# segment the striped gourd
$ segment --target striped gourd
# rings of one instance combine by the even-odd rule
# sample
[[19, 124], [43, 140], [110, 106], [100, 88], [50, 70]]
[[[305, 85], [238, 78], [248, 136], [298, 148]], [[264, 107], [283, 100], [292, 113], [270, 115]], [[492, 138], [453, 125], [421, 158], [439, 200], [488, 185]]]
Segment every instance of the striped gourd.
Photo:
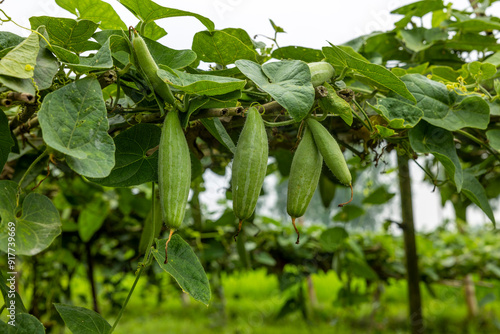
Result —
[[314, 87], [321, 85], [325, 82], [330, 80], [335, 74], [335, 70], [333, 66], [326, 62], [313, 62], [308, 64], [311, 74], [311, 81]]
[[240, 230], [242, 221], [249, 218], [255, 210], [256, 204], [266, 175], [268, 155], [268, 139], [265, 127], [259, 112], [256, 108], [252, 107], [248, 109], [245, 124], [239, 138], [232, 166], [232, 184], [233, 210], [236, 217], [240, 220], [238, 234]]
[[303, 134], [302, 139], [299, 144], [293, 158], [290, 173], [288, 184], [287, 201], [287, 212], [292, 218], [293, 225], [298, 235], [296, 244], [298, 244], [300, 235], [295, 225], [295, 218], [303, 216], [317, 187], [322, 167], [323, 159], [314, 141], [311, 131], [306, 128]]
[[166, 102], [173, 105], [175, 101], [175, 99], [171, 91], [169, 86], [157, 75], [158, 67], [149, 50], [143, 38], [135, 31], [134, 32], [132, 38], [132, 44], [135, 52], [137, 63], [142, 70], [152, 86], [155, 92]]
[[164, 122], [159, 147], [158, 174], [159, 182], [160, 202], [162, 210], [162, 218], [168, 228], [170, 228], [170, 235], [169, 240], [174, 230], [178, 229], [181, 225], [185, 215], [191, 180], [191, 167], [190, 154], [186, 139], [179, 120], [177, 110], [168, 112]]
[[[326, 128], [321, 123], [309, 117], [306, 122], [313, 135], [315, 143], [324, 159], [325, 163], [339, 181], [343, 184], [351, 187], [351, 199], [352, 201], [352, 177], [344, 157], [340, 148], [336, 141]], [[343, 206], [351, 201], [341, 204], [338, 206]]]

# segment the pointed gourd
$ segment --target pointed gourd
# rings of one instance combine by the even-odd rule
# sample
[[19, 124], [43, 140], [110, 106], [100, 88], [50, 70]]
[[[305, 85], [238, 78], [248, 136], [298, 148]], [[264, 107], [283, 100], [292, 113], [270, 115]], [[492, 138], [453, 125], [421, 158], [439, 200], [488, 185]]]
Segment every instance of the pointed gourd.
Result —
[[253, 213], [266, 175], [268, 156], [268, 139], [265, 127], [261, 116], [256, 108], [250, 107], [246, 115], [246, 121], [238, 141], [232, 167], [232, 186], [233, 208], [235, 215], [240, 221], [241, 228], [241, 221], [249, 218]]

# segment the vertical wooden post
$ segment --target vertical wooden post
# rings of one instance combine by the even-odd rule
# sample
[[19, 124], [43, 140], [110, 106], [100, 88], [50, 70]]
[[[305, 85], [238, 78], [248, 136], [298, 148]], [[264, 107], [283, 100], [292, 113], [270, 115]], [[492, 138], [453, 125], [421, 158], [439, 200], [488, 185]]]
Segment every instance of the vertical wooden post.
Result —
[[399, 182], [401, 199], [402, 223], [406, 260], [406, 265], [408, 286], [410, 325], [412, 334], [423, 334], [425, 329], [423, 321], [421, 302], [421, 296], [419, 283], [420, 279], [419, 275], [415, 233], [412, 202], [411, 182], [408, 159], [407, 156], [398, 156]]

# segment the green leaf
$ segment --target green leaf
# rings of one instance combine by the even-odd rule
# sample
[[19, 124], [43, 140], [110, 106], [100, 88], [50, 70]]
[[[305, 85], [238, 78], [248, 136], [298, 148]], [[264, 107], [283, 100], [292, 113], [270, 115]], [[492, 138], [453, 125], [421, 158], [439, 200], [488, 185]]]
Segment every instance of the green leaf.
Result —
[[0, 61], [0, 75], [3, 75], [21, 79], [28, 79], [33, 77], [34, 73], [34, 69], [36, 65], [36, 61], [39, 50], [39, 38], [37, 33], [31, 33], [30, 36], [5, 55]]
[[113, 187], [127, 187], [134, 186], [158, 180], [158, 150], [148, 156], [148, 151], [158, 146], [161, 134], [161, 128], [152, 124], [140, 123], [122, 132], [113, 139], [116, 147], [115, 158], [116, 163], [109, 176], [102, 178], [90, 178], [90, 181], [104, 186]]
[[210, 284], [203, 268], [199, 260], [191, 248], [179, 235], [175, 234], [171, 239], [168, 246], [168, 263], [164, 265], [165, 257], [165, 249], [166, 239], [156, 240], [156, 248], [152, 253], [160, 267], [171, 275], [177, 282], [183, 291], [191, 295], [194, 299], [200, 301], [207, 306], [211, 298]]
[[71, 83], [47, 95], [44, 99], [38, 116], [43, 133], [43, 138], [47, 145], [60, 152], [66, 154], [66, 161], [71, 168], [81, 175], [88, 177], [104, 177], [109, 175], [115, 163], [114, 155], [115, 147], [112, 139], [107, 132], [109, 128], [106, 109], [99, 83], [95, 78], [87, 77]]
[[417, 107], [424, 111], [424, 115], [423, 119], [432, 124], [448, 130], [453, 131], [466, 127], [485, 129], [489, 122], [489, 106], [480, 96], [471, 96], [465, 97], [458, 105], [456, 102], [459, 97], [456, 93], [448, 91], [445, 85], [431, 80], [424, 76], [417, 74], [409, 74], [401, 78], [406, 84], [408, 88], [417, 99]]
[[422, 118], [424, 114], [422, 110], [417, 107], [413, 105], [397, 99], [391, 98], [382, 98], [378, 100], [378, 106], [371, 106], [372, 108], [389, 122], [389, 127], [396, 129], [411, 128], [415, 126]]
[[461, 69], [457, 70], [455, 70], [451, 67], [447, 66], [433, 66], [430, 68], [432, 75], [432, 80], [439, 81], [447, 82], [451, 82], [453, 83], [458, 82], [458, 79], [460, 76], [464, 77], [467, 75], [465, 71]]
[[201, 15], [189, 12], [161, 6], [150, 0], [120, 0], [120, 3], [133, 13], [139, 19], [146, 24], [154, 21], [159, 19], [172, 17], [191, 16], [197, 19], [210, 31], [214, 31], [214, 23], [207, 18]]
[[73, 52], [79, 53], [90, 50], [94, 50], [99, 47], [98, 44], [89, 40], [97, 29], [98, 24], [88, 20], [77, 20], [66, 18], [61, 18], [44, 16], [30, 17], [31, 28], [35, 30], [40, 26], [45, 26], [45, 27], [50, 38], [50, 44], [60, 46]]
[[33, 95], [37, 94], [35, 88], [31, 79], [21, 79], [8, 76], [6, 76], [0, 75], [0, 83], [4, 86], [14, 91], [24, 93], [28, 93]]
[[[491, 147], [499, 151], [500, 151], [500, 129], [494, 129], [486, 132], [486, 135], [488, 140]], [[0, 167], [1, 165], [1, 160], [0, 162]]]
[[[39, 90], [47, 89], [51, 87], [53, 79], [59, 70], [59, 64], [56, 58], [47, 48], [47, 44], [44, 40], [40, 38], [40, 46], [38, 54], [36, 60], [36, 64], [33, 78]], [[37, 30], [41, 33], [47, 38], [48, 34], [47, 35], [44, 27]], [[33, 85], [30, 80], [29, 84]]]
[[158, 65], [164, 65], [174, 69], [179, 69], [187, 66], [193, 63], [196, 59], [197, 55], [194, 51], [188, 50], [177, 50], [171, 49], [155, 41], [148, 38], [144, 38], [144, 39], [153, 58]]
[[314, 62], [318, 62], [322, 60], [324, 56], [321, 50], [297, 46], [288, 46], [282, 47], [277, 49], [272, 52], [271, 57], [278, 59], [290, 59], [301, 60], [307, 63]]
[[412, 148], [417, 152], [426, 154], [429, 153], [433, 154], [436, 159], [441, 162], [450, 178], [454, 181], [458, 192], [462, 190], [463, 174], [460, 162], [455, 147], [453, 136], [450, 132], [422, 121], [419, 124], [409, 131], [409, 137]]
[[10, 153], [12, 148], [15, 144], [10, 131], [8, 119], [2, 110], [0, 110], [0, 172], [4, 166], [7, 161], [9, 153]]
[[81, 74], [90, 72], [91, 71], [105, 70], [113, 67], [113, 60], [111, 55], [110, 44], [110, 38], [102, 46], [95, 55], [90, 56], [86, 57], [79, 57], [79, 63], [64, 63], [76, 72]]
[[59, 6], [75, 15], [80, 19], [86, 19], [98, 23], [101, 29], [120, 29], [127, 30], [127, 26], [116, 12], [111, 5], [101, 0], [56, 0], [56, 2]]
[[477, 18], [472, 18], [457, 22], [449, 24], [448, 28], [456, 28], [462, 31], [467, 32], [478, 32], [494, 30], [500, 30], [500, 23], [498, 18], [490, 17], [475, 17]]
[[157, 72], [157, 75], [165, 82], [173, 87], [182, 91], [187, 94], [193, 94], [211, 96], [224, 94], [243, 89], [247, 81], [233, 78], [207, 75], [190, 74], [164, 66], [160, 66], [160, 68]]
[[101, 227], [105, 220], [107, 216], [108, 211], [108, 207], [106, 202], [99, 198], [94, 198], [94, 200], [86, 205], [80, 212], [78, 219], [78, 231], [81, 238], [83, 242], [88, 242], [92, 237]]
[[334, 88], [329, 84], [325, 82], [323, 85], [327, 91], [327, 96], [323, 97], [318, 100], [319, 105], [324, 112], [339, 116], [342, 118], [347, 125], [351, 126], [353, 121], [353, 115], [352, 110], [350, 104], [337, 94]]
[[417, 17], [422, 17], [428, 13], [445, 8], [442, 0], [423, 0], [417, 1], [403, 6], [398, 8], [391, 11], [392, 14], [409, 15]]
[[497, 39], [492, 35], [483, 35], [480, 33], [457, 33], [452, 39], [448, 40], [445, 44], [446, 48], [454, 50], [455, 54], [458, 51], [496, 51], [500, 49], [500, 45], [497, 43]]
[[56, 45], [52, 45], [52, 46], [48, 48], [55, 54], [58, 59], [62, 62], [77, 64], [79, 63], [79, 57], [74, 53], [68, 50]]
[[63, 304], [55, 303], [53, 304], [68, 328], [74, 334], [106, 334], [110, 332], [111, 326], [101, 315], [91, 310], [81, 307], [74, 306]]
[[389, 90], [411, 101], [416, 102], [415, 98], [410, 92], [403, 82], [395, 75], [384, 67], [364, 61], [358, 57], [354, 57], [335, 45], [331, 44], [331, 47], [323, 47], [323, 52], [328, 62], [331, 62], [333, 65], [346, 67], [367, 78], [378, 86]]
[[15, 223], [16, 251], [16, 255], [35, 255], [46, 249], [61, 232], [61, 223], [58, 211], [48, 197], [35, 193], [29, 193], [25, 198], [22, 204], [22, 214], [18, 218], [16, 204], [17, 184], [12, 181], [0, 181], [0, 216], [2, 220], [0, 224], [0, 250], [7, 252], [9, 232], [8, 222]]
[[[142, 36], [150, 39], [155, 41], [167, 35], [167, 32], [155, 22], [154, 21], [148, 23], [144, 25], [143, 34]], [[141, 31], [142, 22], [139, 22], [136, 29], [137, 30]]]
[[466, 196], [483, 211], [492, 222], [495, 226], [496, 223], [494, 215], [490, 205], [484, 188], [478, 180], [472, 174], [467, 171], [464, 171], [463, 176], [463, 184], [462, 193]]
[[407, 48], [415, 52], [420, 52], [429, 48], [435, 44], [435, 42], [447, 40], [448, 36], [448, 32], [440, 28], [435, 28], [429, 29], [420, 27], [409, 30], [400, 30], [399, 33], [403, 41]]
[[247, 60], [237, 60], [236, 65], [242, 73], [254, 82], [260, 88], [268, 93], [282, 106], [286, 109], [293, 118], [297, 122], [303, 119], [309, 112], [314, 102], [315, 91], [311, 83], [311, 78], [309, 68], [307, 64], [301, 61], [295, 60], [266, 63], [262, 67], [257, 63]]
[[327, 252], [336, 252], [342, 245], [343, 241], [349, 237], [349, 235], [346, 230], [342, 227], [337, 226], [323, 231], [320, 237], [319, 241], [322, 249]]
[[388, 138], [393, 136], [397, 133], [394, 130], [384, 126], [379, 125], [375, 125], [376, 131], [377, 129], [378, 135], [382, 138]]
[[357, 218], [358, 218], [364, 214], [365, 214], [365, 210], [361, 207], [354, 205], [350, 204], [342, 208], [340, 212], [339, 212], [333, 217], [333, 221], [348, 222]]
[[9, 48], [13, 48], [24, 41], [26, 39], [22, 37], [10, 32], [6, 31], [0, 31], [0, 50], [4, 50]]
[[284, 29], [281, 27], [276, 25], [272, 19], [269, 19], [270, 22], [272, 26], [274, 31], [276, 32], [274, 33], [285, 33]]
[[486, 61], [484, 62], [490, 63], [498, 67], [500, 66], [500, 52], [497, 52], [493, 54], [484, 60]]
[[224, 66], [235, 63], [238, 59], [257, 60], [257, 52], [241, 38], [240, 34], [234, 34], [234, 29], [225, 29], [211, 32], [207, 31], [202, 31], [195, 34], [192, 45], [192, 49], [198, 56], [201, 61], [209, 62], [213, 62]]
[[395, 193], [389, 193], [385, 187], [384, 186], [380, 186], [374, 190], [368, 195], [363, 199], [362, 203], [365, 204], [371, 204], [378, 205], [386, 203], [392, 199], [395, 195]]
[[22, 313], [20, 314], [16, 314], [15, 327], [0, 320], [0, 332], [6, 334], [45, 334], [45, 329], [43, 325], [37, 318], [30, 314], [26, 313]]
[[234, 154], [236, 150], [236, 147], [234, 143], [224, 127], [221, 122], [219, 118], [205, 118], [200, 120], [207, 130], [224, 146]]
[[467, 68], [473, 79], [479, 82], [483, 80], [487, 80], [495, 75], [497, 71], [496, 66], [490, 63], [486, 63], [486, 62], [483, 63], [476, 61], [467, 64]]

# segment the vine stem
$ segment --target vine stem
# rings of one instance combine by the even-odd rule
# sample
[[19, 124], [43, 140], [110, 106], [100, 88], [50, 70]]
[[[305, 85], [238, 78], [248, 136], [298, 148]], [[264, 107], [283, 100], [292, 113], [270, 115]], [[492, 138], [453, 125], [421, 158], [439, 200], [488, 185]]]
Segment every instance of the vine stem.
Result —
[[367, 122], [368, 126], [367, 128], [371, 131], [373, 131], [373, 127], [371, 123], [371, 121], [368, 116], [364, 110], [354, 98], [353, 101], [357, 108], [364, 116]]
[[[142, 263], [140, 263], [140, 268], [137, 274], [133, 284], [127, 296], [113, 325], [109, 332], [111, 334], [117, 326], [130, 299], [134, 291], [143, 271], [144, 271], [149, 260], [154, 239], [152, 238], [149, 245], [148, 249], [145, 255]], [[155, 187], [153, 181], [152, 186], [152, 201], [153, 209], [152, 218], [154, 222], [156, 218], [155, 215], [155, 205], [157, 205], [155, 199]]]
[[271, 122], [263, 120], [264, 125], [268, 127], [278, 127], [283, 126], [292, 125], [298, 122], [292, 119], [290, 120], [279, 122]]
[[464, 136], [478, 144], [482, 146], [489, 152], [494, 156], [496, 157], [496, 159], [500, 161], [500, 157], [497, 152], [493, 149], [487, 144], [481, 140], [477, 138], [473, 135], [463, 130], [457, 130], [456, 132]]
[[23, 183], [27, 176], [32, 170], [48, 153], [49, 148], [46, 148], [33, 162], [28, 168], [19, 182], [18, 187], [18, 194], [20, 194], [22, 186]]

